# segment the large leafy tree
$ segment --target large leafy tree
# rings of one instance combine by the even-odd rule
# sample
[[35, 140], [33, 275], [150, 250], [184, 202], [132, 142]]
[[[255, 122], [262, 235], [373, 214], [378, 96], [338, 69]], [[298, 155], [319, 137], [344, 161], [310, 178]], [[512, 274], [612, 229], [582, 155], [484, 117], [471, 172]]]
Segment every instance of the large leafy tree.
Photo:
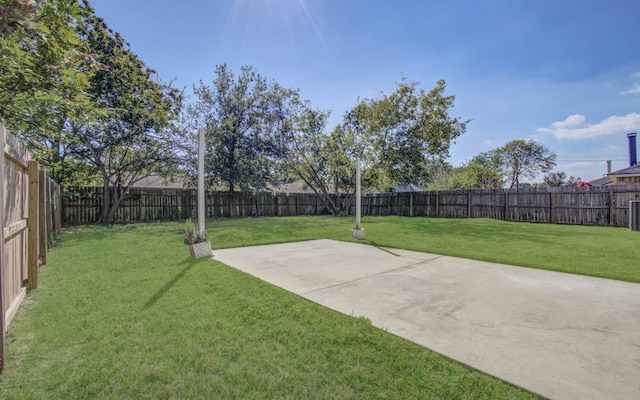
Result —
[[202, 82], [194, 89], [197, 99], [188, 111], [192, 138], [198, 129], [203, 128], [206, 132], [206, 173], [210, 184], [220, 187], [225, 186], [231, 193], [237, 189], [246, 190], [262, 190], [270, 185], [276, 185], [286, 178], [281, 164], [286, 151], [286, 138], [292, 127], [291, 122], [299, 101], [298, 90], [287, 89], [263, 77], [250, 66], [243, 66], [237, 76], [224, 64], [216, 67], [216, 77], [210, 87]]
[[[356, 151], [354, 135], [339, 126], [328, 134], [326, 130], [329, 111], [314, 110], [306, 104], [301, 106], [293, 121], [293, 128], [288, 132], [287, 141], [286, 165], [293, 179], [302, 181], [306, 187], [312, 190], [318, 195], [327, 211], [335, 215], [342, 213], [347, 209], [353, 195], [353, 179], [355, 172], [352, 158]], [[349, 195], [349, 200], [346, 205], [338, 202], [340, 192]]]
[[508, 183], [510, 189], [514, 187], [519, 188], [521, 177], [534, 178], [538, 175], [546, 173], [552, 170], [556, 163], [557, 156], [545, 146], [533, 140], [528, 140], [518, 139], [509, 142], [494, 151], [499, 158], [501, 167]]
[[70, 156], [93, 169], [102, 183], [104, 190], [100, 221], [106, 223], [112, 220], [121, 202], [131, 186], [141, 179], [152, 174], [169, 175], [178, 163], [174, 144], [179, 138], [172, 127], [173, 120], [179, 114], [182, 101], [182, 93], [154, 78], [155, 73], [131, 51], [122, 37], [110, 29], [103, 21], [95, 15], [89, 4], [85, 2], [86, 10], [80, 30], [88, 47], [102, 65], [107, 66], [90, 76], [88, 93], [91, 101], [99, 111], [84, 118], [69, 119], [65, 126], [73, 140], [66, 142], [66, 150]]
[[[427, 92], [418, 88], [418, 83], [402, 80], [391, 94], [380, 94], [377, 98], [361, 100], [345, 114], [342, 124], [329, 133], [325, 132], [327, 113], [306, 108], [295, 117], [289, 145], [289, 165], [295, 172], [295, 176], [304, 181], [307, 186], [320, 195], [327, 209], [334, 214], [343, 213], [348, 210], [355, 190], [355, 160], [360, 159], [363, 170], [362, 177], [364, 189], [390, 191], [399, 185], [425, 185], [434, 175], [447, 156], [451, 142], [465, 131], [467, 122], [450, 116], [449, 111], [453, 106], [454, 96], [444, 96], [445, 81], [438, 81], [436, 87]], [[333, 194], [347, 194], [347, 200], [341, 205]]]
[[424, 186], [429, 182], [434, 163], [442, 162], [448, 156], [451, 143], [466, 131], [467, 122], [450, 115], [450, 110], [454, 106], [455, 96], [444, 94], [446, 86], [445, 80], [439, 80], [434, 88], [428, 91], [418, 88], [418, 83], [403, 79], [391, 94], [382, 94], [376, 99], [362, 101], [347, 115], [345, 126], [356, 134], [360, 155], [365, 161], [366, 167], [372, 170], [371, 174], [375, 179], [375, 188], [379, 190], [392, 190], [398, 185], [408, 185], [413, 184]]

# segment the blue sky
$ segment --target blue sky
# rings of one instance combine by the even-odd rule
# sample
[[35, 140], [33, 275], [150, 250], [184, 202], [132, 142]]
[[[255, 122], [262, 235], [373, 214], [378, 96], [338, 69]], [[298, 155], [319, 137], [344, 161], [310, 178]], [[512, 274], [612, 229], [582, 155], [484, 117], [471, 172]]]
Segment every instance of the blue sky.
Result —
[[167, 82], [175, 78], [175, 85], [191, 93], [192, 84], [213, 82], [215, 66], [226, 62], [235, 72], [243, 65], [252, 65], [262, 75], [286, 87], [297, 88], [314, 107], [332, 112], [331, 127], [361, 98], [370, 98], [392, 90], [403, 75], [429, 91], [441, 77], [447, 81], [447, 93], [457, 96], [452, 115], [471, 120], [466, 133], [452, 146], [450, 162], [457, 166], [481, 152], [494, 149], [513, 139], [535, 139], [559, 155], [556, 169], [589, 181], [606, 173], [606, 160], [613, 160], [614, 171], [628, 166], [626, 133], [640, 131], [640, 2], [631, 0], [482, 0], [436, 1], [384, 0], [94, 0], [95, 12], [126, 38], [135, 52]]

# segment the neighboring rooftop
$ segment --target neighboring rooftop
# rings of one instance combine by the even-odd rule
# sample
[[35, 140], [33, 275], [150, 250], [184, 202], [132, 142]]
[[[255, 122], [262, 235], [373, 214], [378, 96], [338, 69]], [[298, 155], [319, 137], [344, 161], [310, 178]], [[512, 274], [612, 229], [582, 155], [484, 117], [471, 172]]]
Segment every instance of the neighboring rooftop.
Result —
[[602, 177], [588, 182], [593, 186], [605, 186], [609, 185], [613, 183], [613, 180], [607, 176]]
[[629, 167], [616, 171], [612, 172], [607, 175], [640, 175], [640, 165], [635, 165], [630, 167]]
[[613, 184], [620, 184], [624, 185], [635, 184], [640, 184], [640, 165], [635, 165], [616, 171], [606, 175], [612, 180]]
[[158, 175], [151, 175], [140, 180], [135, 183], [131, 186], [136, 188], [157, 189], [183, 189], [185, 183], [180, 180], [173, 182], [166, 181], [162, 176]]

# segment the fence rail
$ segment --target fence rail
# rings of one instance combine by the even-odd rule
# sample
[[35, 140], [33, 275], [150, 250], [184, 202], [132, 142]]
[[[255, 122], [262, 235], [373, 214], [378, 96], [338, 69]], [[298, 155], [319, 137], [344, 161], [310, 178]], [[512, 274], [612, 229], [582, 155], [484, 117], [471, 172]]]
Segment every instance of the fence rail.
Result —
[[[488, 218], [512, 221], [586, 225], [628, 226], [630, 200], [640, 200], [640, 185], [580, 188], [540, 188], [513, 190], [465, 190], [403, 193], [371, 194], [362, 196], [362, 216], [397, 216], [459, 218]], [[321, 215], [327, 212], [320, 198], [316, 194], [252, 193], [207, 192], [206, 197], [206, 215], [210, 218], [220, 218], [249, 216], [256, 211], [265, 216]], [[185, 219], [197, 216], [197, 196], [195, 190], [155, 189], [144, 189], [132, 188], [123, 201], [114, 222], [126, 222]], [[102, 205], [102, 188], [88, 187], [79, 187], [67, 189], [63, 195], [63, 224], [74, 225], [98, 222]], [[348, 200], [346, 196], [334, 196], [334, 201], [344, 205]], [[350, 205], [349, 214], [355, 214], [355, 205]]]

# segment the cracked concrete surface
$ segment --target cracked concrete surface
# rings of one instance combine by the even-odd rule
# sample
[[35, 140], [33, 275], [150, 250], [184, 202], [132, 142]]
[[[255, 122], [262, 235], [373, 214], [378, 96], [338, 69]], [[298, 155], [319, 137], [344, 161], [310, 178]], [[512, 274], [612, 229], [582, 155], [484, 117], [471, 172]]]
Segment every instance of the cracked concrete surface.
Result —
[[640, 285], [631, 283], [394, 249], [383, 249], [367, 245], [327, 240], [305, 242], [220, 250], [214, 250], [214, 258], [317, 303], [346, 314], [367, 317], [376, 326], [468, 365], [551, 399], [640, 399]]

